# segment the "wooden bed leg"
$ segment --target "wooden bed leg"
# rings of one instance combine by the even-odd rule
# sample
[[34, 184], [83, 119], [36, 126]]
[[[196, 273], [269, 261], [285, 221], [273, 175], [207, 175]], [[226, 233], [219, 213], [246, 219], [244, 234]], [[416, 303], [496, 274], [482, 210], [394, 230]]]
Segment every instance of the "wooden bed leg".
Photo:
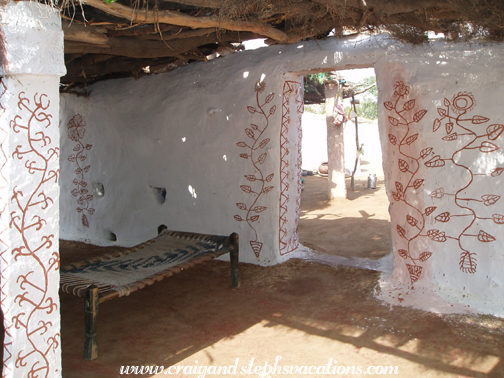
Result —
[[98, 358], [97, 341], [97, 320], [99, 300], [98, 289], [96, 286], [92, 285], [88, 287], [86, 292], [85, 307], [85, 336], [84, 355], [84, 359], [88, 360], [92, 360]]
[[237, 289], [240, 285], [240, 275], [238, 263], [239, 261], [239, 235], [236, 233], [231, 233], [231, 241], [233, 245], [230, 253], [231, 269], [232, 287]]

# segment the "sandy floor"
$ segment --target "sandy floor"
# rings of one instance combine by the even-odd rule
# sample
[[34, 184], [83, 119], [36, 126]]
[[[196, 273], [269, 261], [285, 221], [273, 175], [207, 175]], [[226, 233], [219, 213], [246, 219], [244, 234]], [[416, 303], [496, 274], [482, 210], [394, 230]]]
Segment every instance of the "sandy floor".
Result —
[[[122, 366], [149, 366], [158, 369], [159, 374], [149, 373], [134, 375], [140, 377], [213, 377], [274, 377], [280, 374], [260, 374], [265, 364], [302, 369], [288, 376], [295, 377], [364, 377], [381, 372], [382, 366], [393, 367], [396, 377], [504, 377], [504, 320], [488, 316], [460, 315], [442, 315], [385, 304], [374, 297], [380, 273], [375, 271], [351, 267], [336, 267], [295, 259], [267, 268], [241, 263], [242, 286], [238, 289], [231, 289], [229, 263], [214, 261], [188, 270], [129, 296], [104, 303], [100, 306], [98, 329], [99, 359], [85, 362], [82, 357], [84, 338], [83, 300], [66, 294], [61, 295], [62, 323], [63, 378], [109, 378], [127, 376], [120, 373]], [[352, 257], [358, 256], [364, 260], [375, 259], [388, 253], [390, 241], [386, 198], [381, 182], [377, 190], [364, 189], [364, 180], [356, 185], [357, 190], [349, 193], [349, 198], [330, 205], [324, 199], [325, 177], [308, 176], [302, 202], [302, 218], [299, 228], [301, 241], [323, 253]], [[63, 264], [94, 254], [103, 253], [103, 248], [72, 242], [62, 242], [61, 255]], [[232, 367], [236, 365], [236, 373], [198, 374], [193, 369]], [[321, 367], [329, 365], [336, 374], [325, 374]], [[355, 374], [343, 373], [346, 368], [355, 369]]]

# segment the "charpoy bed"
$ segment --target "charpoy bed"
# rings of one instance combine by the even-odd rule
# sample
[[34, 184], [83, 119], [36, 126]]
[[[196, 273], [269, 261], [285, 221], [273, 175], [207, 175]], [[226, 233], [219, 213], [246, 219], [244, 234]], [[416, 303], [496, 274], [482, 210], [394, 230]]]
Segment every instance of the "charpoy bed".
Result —
[[164, 230], [157, 237], [139, 245], [123, 251], [111, 253], [67, 265], [61, 268], [60, 275], [60, 286], [62, 291], [85, 298], [85, 326], [86, 330], [84, 350], [84, 358], [90, 360], [98, 357], [96, 334], [97, 330], [97, 317], [99, 303], [127, 295], [190, 267], [213, 259], [226, 253], [230, 253], [232, 287], [239, 287], [240, 281], [238, 266], [239, 240], [237, 233], [225, 236], [208, 235]]

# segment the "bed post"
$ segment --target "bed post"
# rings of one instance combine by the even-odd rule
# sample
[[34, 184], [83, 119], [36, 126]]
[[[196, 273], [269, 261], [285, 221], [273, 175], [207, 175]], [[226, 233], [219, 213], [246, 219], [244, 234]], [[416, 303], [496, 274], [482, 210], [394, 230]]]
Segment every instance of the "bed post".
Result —
[[232, 245], [232, 249], [230, 253], [231, 269], [232, 287], [237, 289], [240, 285], [240, 276], [238, 264], [239, 260], [239, 235], [236, 233], [232, 233], [230, 237]]
[[86, 289], [85, 308], [85, 336], [84, 355], [84, 359], [88, 360], [92, 360], [98, 358], [97, 342], [96, 338], [97, 330], [97, 319], [99, 300], [98, 289], [95, 285], [91, 285]]

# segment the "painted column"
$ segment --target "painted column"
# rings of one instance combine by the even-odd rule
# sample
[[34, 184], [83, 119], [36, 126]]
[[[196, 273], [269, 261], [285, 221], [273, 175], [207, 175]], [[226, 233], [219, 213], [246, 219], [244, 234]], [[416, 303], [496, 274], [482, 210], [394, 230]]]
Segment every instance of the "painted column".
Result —
[[329, 201], [338, 198], [346, 198], [345, 172], [344, 149], [344, 141], [343, 124], [339, 125], [334, 125], [334, 111], [335, 107], [338, 103], [339, 97], [339, 85], [335, 83], [329, 83], [325, 85], [326, 103], [327, 140], [328, 164], [328, 181]]
[[59, 220], [59, 77], [65, 73], [63, 54], [63, 37], [59, 13], [48, 6], [29, 2], [11, 2], [1, 7], [1, 50], [0, 117], [0, 204], [1, 214], [0, 235], [1, 307], [4, 317], [3, 377], [61, 377], [60, 324], [58, 290], [59, 284], [59, 254], [58, 250]]

